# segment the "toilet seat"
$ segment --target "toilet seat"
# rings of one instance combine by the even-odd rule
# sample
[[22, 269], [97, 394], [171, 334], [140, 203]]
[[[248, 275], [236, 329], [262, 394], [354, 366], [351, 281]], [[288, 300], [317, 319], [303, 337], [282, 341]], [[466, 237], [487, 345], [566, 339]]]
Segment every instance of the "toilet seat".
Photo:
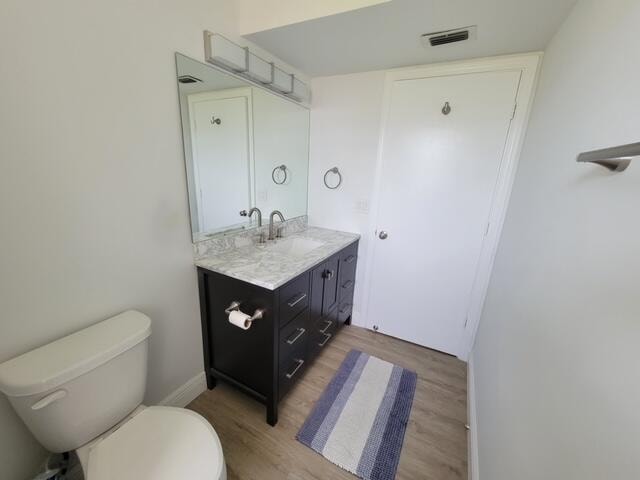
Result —
[[147, 407], [127, 421], [115, 431], [92, 446], [89, 451], [86, 474], [87, 480], [173, 480], [180, 478], [195, 480], [226, 480], [226, 470], [220, 441], [213, 427], [202, 417], [196, 413], [186, 409], [171, 407]]

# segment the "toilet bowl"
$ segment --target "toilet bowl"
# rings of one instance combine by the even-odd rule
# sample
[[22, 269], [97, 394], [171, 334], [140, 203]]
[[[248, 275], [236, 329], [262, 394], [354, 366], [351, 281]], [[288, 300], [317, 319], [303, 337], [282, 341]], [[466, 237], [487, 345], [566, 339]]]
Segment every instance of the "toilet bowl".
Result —
[[195, 480], [227, 480], [222, 448], [216, 432], [206, 419], [192, 411], [176, 407], [142, 406], [145, 389], [150, 318], [138, 312], [128, 311], [8, 361], [0, 365], [0, 388], [34, 436], [49, 450], [56, 453], [76, 451], [87, 480], [165, 480], [180, 478]]
[[124, 422], [112, 432], [76, 450], [84, 471], [86, 480], [130, 480], [143, 479], [174, 480], [180, 478], [202, 480], [226, 480], [226, 471], [221, 444], [215, 431], [207, 421], [197, 413], [181, 408], [152, 406], [143, 409]]

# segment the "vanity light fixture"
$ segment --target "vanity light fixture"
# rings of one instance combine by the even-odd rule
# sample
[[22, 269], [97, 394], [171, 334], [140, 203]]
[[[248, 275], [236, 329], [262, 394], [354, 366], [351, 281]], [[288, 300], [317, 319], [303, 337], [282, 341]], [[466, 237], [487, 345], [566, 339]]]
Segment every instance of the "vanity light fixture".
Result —
[[310, 98], [310, 89], [306, 84], [291, 74], [281, 69], [272, 62], [268, 62], [251, 52], [248, 47], [241, 47], [220, 34], [204, 31], [205, 47], [205, 61], [211, 63], [244, 77], [299, 102], [308, 102]]
[[205, 57], [206, 61], [217, 65], [237, 73], [245, 72], [247, 69], [247, 63], [248, 50], [237, 45], [221, 35], [205, 32]]
[[245, 74], [248, 77], [261, 83], [267, 84], [272, 82], [273, 78], [273, 64], [264, 60], [253, 53], [249, 52], [247, 58], [248, 65]]

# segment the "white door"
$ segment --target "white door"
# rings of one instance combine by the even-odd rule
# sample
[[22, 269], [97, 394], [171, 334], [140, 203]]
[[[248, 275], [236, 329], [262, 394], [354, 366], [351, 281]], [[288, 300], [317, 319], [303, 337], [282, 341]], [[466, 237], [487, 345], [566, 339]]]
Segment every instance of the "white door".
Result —
[[240, 222], [239, 211], [247, 208], [252, 205], [252, 196], [250, 172], [250, 124], [248, 110], [248, 99], [245, 95], [220, 98], [225, 92], [202, 93], [189, 96], [191, 127], [192, 151], [198, 200], [197, 204], [200, 230], [206, 232], [214, 231]]
[[[391, 99], [384, 133], [376, 234], [369, 306], [369, 323], [386, 334], [452, 354], [458, 354], [476, 271], [488, 225], [491, 207], [512, 116], [521, 72], [503, 71], [466, 74], [395, 81], [391, 88]], [[447, 114], [446, 101], [450, 110]]]

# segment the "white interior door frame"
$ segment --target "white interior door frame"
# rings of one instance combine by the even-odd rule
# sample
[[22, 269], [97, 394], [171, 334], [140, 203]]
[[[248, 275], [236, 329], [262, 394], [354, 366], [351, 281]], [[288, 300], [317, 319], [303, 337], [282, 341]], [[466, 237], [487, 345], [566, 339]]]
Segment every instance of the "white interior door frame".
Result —
[[[482, 311], [486, 294], [516, 172], [537, 83], [540, 63], [543, 55], [541, 51], [532, 53], [492, 57], [388, 70], [385, 77], [382, 114], [379, 137], [369, 230], [366, 234], [371, 236], [372, 244], [366, 263], [367, 272], [373, 271], [376, 248], [375, 234], [377, 226], [380, 202], [381, 176], [383, 161], [384, 137], [391, 104], [391, 92], [394, 81], [487, 72], [512, 71], [521, 71], [521, 79], [516, 98], [516, 109], [507, 137], [491, 208], [488, 232], [484, 240], [467, 313], [467, 320], [457, 354], [458, 358], [467, 361], [471, 352]], [[364, 283], [364, 311], [365, 327], [371, 328], [369, 312], [372, 282], [368, 275]]]

